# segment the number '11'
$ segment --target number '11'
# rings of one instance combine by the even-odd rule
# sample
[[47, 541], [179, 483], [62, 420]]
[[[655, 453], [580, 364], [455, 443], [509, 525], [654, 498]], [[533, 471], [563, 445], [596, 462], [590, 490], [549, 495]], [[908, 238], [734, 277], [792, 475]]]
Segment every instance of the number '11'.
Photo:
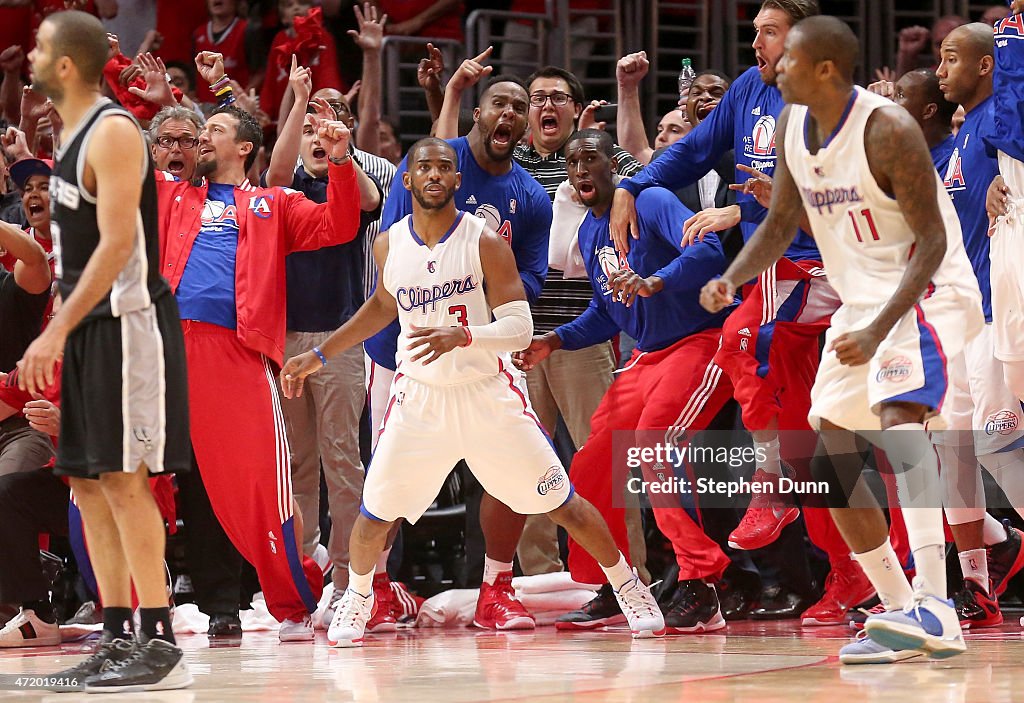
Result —
[[[873, 241], [878, 241], [880, 238], [872, 215], [870, 209], [866, 208], [860, 211], [858, 214], [866, 220]], [[858, 224], [857, 217], [853, 211], [847, 211], [852, 222], [857, 240], [860, 242], [864, 241], [861, 233], [861, 229]]]

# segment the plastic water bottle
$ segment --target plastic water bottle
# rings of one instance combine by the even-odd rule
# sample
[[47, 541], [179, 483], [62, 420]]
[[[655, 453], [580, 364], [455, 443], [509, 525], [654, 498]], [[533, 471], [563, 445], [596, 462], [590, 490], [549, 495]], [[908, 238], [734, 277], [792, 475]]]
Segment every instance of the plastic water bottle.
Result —
[[685, 102], [688, 98], [690, 88], [696, 76], [694, 69], [693, 70], [691, 59], [685, 57], [682, 61], [682, 67], [678, 79], [678, 85], [680, 102]]

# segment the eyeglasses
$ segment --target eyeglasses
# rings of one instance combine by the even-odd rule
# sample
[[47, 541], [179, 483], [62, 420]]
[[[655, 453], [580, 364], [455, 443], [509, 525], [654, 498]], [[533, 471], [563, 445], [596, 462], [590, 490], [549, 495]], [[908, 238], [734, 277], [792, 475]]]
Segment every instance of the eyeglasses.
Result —
[[171, 149], [175, 143], [179, 144], [181, 149], [191, 149], [198, 143], [198, 139], [194, 137], [185, 135], [178, 137], [172, 137], [168, 135], [163, 135], [156, 139], [157, 145], [165, 149]]
[[565, 105], [570, 101], [571, 96], [563, 92], [556, 92], [549, 94], [535, 93], [530, 95], [530, 105], [536, 107], [543, 107], [549, 99], [553, 105], [560, 107]]

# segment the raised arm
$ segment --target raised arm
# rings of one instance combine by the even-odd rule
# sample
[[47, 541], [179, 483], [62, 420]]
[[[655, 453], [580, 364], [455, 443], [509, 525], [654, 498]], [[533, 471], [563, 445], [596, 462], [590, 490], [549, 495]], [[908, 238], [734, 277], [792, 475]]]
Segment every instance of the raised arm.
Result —
[[431, 43], [427, 43], [427, 56], [420, 60], [417, 69], [417, 80], [424, 92], [432, 121], [436, 122], [440, 117], [444, 99], [444, 93], [441, 87], [441, 82], [444, 69], [444, 60], [442, 52]]
[[38, 294], [48, 290], [51, 282], [51, 273], [45, 250], [32, 236], [11, 224], [0, 221], [0, 248], [9, 252], [17, 260], [14, 269], [15, 281], [20, 288], [29, 294]]
[[298, 65], [297, 58], [293, 53], [289, 78], [289, 85], [294, 96], [290, 109], [281, 125], [265, 179], [267, 186], [279, 186], [290, 187], [294, 179], [295, 167], [299, 154], [307, 106], [312, 87], [312, 82], [309, 69]]
[[[781, 257], [795, 237], [803, 211], [803, 201], [786, 163], [783, 140], [776, 141], [777, 155], [771, 204], [766, 218], [760, 225], [722, 277], [708, 282], [701, 291], [701, 305], [711, 312], [718, 312], [732, 303], [737, 286], [757, 276]], [[790, 110], [787, 106], [780, 116], [777, 134], [784, 136]]]
[[[138, 209], [141, 197], [143, 168], [145, 161], [145, 148], [139, 128], [127, 117], [113, 115], [103, 119], [95, 129], [95, 137], [89, 140], [82, 186], [96, 194], [99, 242], [86, 265], [74, 290], [41, 335], [31, 344], [20, 363], [19, 387], [31, 393], [41, 390], [54, 382], [54, 365], [62, 356], [67, 336], [110, 290], [138, 244], [137, 220], [124, 214]], [[117, 149], [110, 149], [109, 144], [117, 144]]]
[[625, 55], [617, 62], [616, 69], [618, 104], [616, 131], [617, 143], [644, 165], [649, 164], [654, 154], [645, 131], [641, 109], [638, 85], [648, 73], [649, 63], [645, 51]]
[[476, 57], [464, 60], [458, 69], [449, 81], [445, 89], [444, 100], [440, 115], [437, 120], [433, 136], [443, 139], [453, 139], [458, 137], [458, 120], [464, 91], [472, 87], [492, 73], [493, 66], [483, 64], [491, 55], [494, 47], [489, 47]]
[[356, 133], [356, 142], [362, 150], [376, 154], [379, 150], [379, 126], [382, 109], [381, 86], [382, 81], [381, 52], [384, 26], [388, 15], [378, 16], [378, 9], [370, 3], [364, 3], [362, 9], [357, 5], [353, 8], [359, 29], [348, 31], [357, 46], [362, 50], [363, 62], [358, 107], [359, 122]]
[[[280, 373], [280, 385], [286, 398], [301, 397], [305, 377], [320, 370], [331, 358], [360, 343], [382, 330], [397, 317], [398, 309], [395, 299], [382, 285], [378, 285], [371, 296], [348, 321], [328, 337], [321, 346], [291, 358], [286, 361]], [[373, 253], [378, 270], [383, 272], [389, 249], [388, 231], [384, 231], [377, 236], [373, 245]]]

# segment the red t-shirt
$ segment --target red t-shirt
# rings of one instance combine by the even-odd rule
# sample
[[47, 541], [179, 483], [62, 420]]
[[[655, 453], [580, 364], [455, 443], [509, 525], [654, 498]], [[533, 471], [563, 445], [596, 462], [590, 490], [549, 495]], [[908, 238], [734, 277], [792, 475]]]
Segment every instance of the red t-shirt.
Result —
[[[269, 53], [264, 81], [260, 95], [260, 107], [271, 119], [276, 120], [284, 94], [287, 88], [292, 54], [296, 52], [299, 65], [309, 67], [312, 73], [312, 91], [315, 92], [323, 88], [332, 88], [345, 92], [348, 88], [341, 77], [337, 63], [337, 52], [335, 42], [329, 33], [323, 30], [318, 33], [318, 40], [323, 48], [312, 49], [308, 47], [309, 42], [288, 34], [288, 30], [281, 30], [275, 36]], [[295, 49], [297, 42], [308, 48]]]
[[[245, 35], [247, 24], [246, 19], [236, 18], [216, 41], [213, 36], [212, 23], [208, 22], [196, 28], [192, 37], [195, 53], [206, 51], [217, 52], [223, 54], [225, 71], [228, 76], [236, 81], [244, 88], [248, 85], [250, 73], [246, 58], [245, 45]], [[196, 96], [200, 102], [213, 103], [218, 101], [205, 82], [199, 79], [196, 88]]]
[[157, 0], [156, 28], [164, 38], [158, 53], [164, 61], [177, 61], [193, 65], [195, 55], [192, 51], [192, 35], [196, 27], [208, 17], [206, 0]]
[[[446, 14], [427, 25], [419, 32], [418, 36], [430, 37], [449, 38], [463, 41], [463, 35], [461, 20], [464, 7], [461, 3]], [[380, 12], [388, 14], [388, 24], [396, 24], [414, 18], [434, 5], [434, 0], [379, 0]]]

